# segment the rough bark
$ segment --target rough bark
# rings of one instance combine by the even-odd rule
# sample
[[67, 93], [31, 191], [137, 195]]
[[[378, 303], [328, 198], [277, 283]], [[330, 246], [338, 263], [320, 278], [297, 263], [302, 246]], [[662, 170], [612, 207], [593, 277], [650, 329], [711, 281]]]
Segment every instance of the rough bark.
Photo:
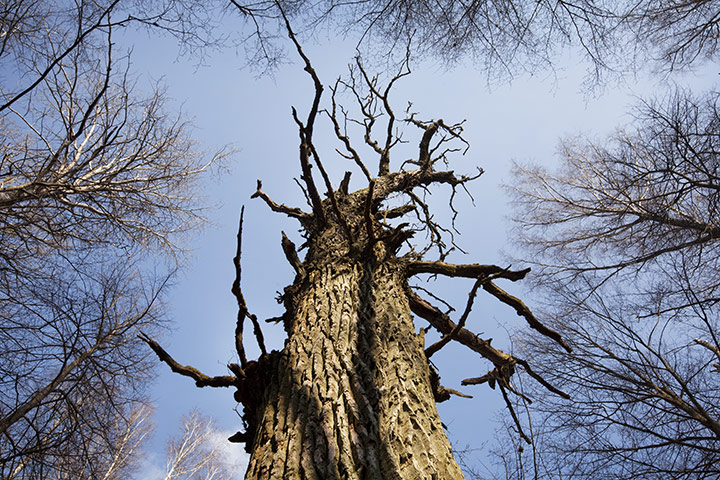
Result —
[[441, 424], [430, 383], [430, 373], [421, 338], [416, 334], [403, 286], [405, 279], [399, 260], [383, 260], [384, 253], [380, 243], [364, 262], [341, 257], [322, 262], [297, 281], [288, 339], [284, 349], [269, 366], [261, 407], [255, 412], [257, 425], [247, 479], [314, 478], [380, 479], [463, 478]]

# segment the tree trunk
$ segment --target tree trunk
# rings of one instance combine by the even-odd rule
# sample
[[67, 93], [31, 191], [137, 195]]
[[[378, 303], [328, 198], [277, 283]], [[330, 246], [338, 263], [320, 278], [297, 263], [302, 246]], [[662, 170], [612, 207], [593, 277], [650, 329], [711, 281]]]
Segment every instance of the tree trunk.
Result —
[[416, 334], [404, 288], [405, 278], [401, 261], [384, 252], [383, 244], [379, 241], [374, 251], [358, 261], [330, 254], [334, 258], [298, 275], [292, 293], [286, 326], [289, 335], [284, 350], [267, 365], [264, 393], [256, 412], [246, 412], [246, 419], [257, 429], [250, 447], [252, 454], [246, 479], [452, 479], [463, 478], [441, 424], [430, 383], [430, 373], [422, 338]]

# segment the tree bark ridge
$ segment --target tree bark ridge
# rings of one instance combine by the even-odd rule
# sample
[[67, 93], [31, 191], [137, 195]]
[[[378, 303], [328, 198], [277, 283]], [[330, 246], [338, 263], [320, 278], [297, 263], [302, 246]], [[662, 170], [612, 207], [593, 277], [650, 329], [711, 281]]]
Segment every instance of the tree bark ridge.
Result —
[[339, 262], [312, 270], [304, 288], [298, 294], [289, 337], [277, 367], [267, 386], [263, 407], [258, 410], [258, 424], [247, 479], [312, 478], [372, 479], [463, 478], [442, 428], [431, 389], [429, 368], [420, 342], [415, 333], [408, 303], [404, 293], [402, 269], [391, 262], [367, 263]]

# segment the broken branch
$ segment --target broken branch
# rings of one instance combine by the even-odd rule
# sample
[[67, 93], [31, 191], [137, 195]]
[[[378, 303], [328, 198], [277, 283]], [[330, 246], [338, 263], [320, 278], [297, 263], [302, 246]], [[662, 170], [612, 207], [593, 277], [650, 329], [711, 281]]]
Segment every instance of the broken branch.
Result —
[[299, 219], [301, 222], [309, 219], [310, 215], [298, 208], [289, 207], [283, 204], [277, 204], [266, 194], [261, 190], [262, 186], [262, 181], [258, 179], [256, 192], [251, 195], [250, 199], [261, 198], [270, 207], [272, 211], [279, 213], [283, 213], [291, 217]]
[[424, 273], [437, 274], [452, 277], [479, 278], [504, 278], [512, 281], [516, 281], [522, 279], [530, 272], [530, 268], [514, 271], [493, 265], [471, 264], [452, 264], [439, 261], [411, 261], [406, 264], [406, 272], [408, 276]]
[[233, 259], [233, 263], [235, 268], [236, 276], [231, 288], [231, 291], [236, 298], [238, 306], [238, 310], [236, 322], [235, 335], [235, 344], [236, 350], [243, 368], [247, 365], [247, 359], [244, 348], [243, 341], [243, 326], [244, 320], [248, 312], [247, 307], [241, 288], [241, 263], [242, 241], [242, 234], [244, 211], [244, 206], [242, 206], [237, 236], [237, 248], [235, 257]]

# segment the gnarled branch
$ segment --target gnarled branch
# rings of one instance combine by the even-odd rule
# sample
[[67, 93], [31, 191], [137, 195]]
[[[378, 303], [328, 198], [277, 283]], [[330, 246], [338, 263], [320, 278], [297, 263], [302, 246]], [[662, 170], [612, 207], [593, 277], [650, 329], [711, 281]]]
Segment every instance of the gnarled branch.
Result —
[[307, 213], [298, 208], [290, 207], [283, 204], [278, 204], [271, 199], [267, 194], [262, 191], [262, 181], [258, 179], [257, 182], [256, 192], [252, 194], [250, 198], [261, 198], [270, 207], [272, 211], [279, 213], [283, 213], [293, 218], [296, 218], [302, 222], [309, 220], [312, 217]]
[[408, 276], [416, 275], [421, 273], [438, 274], [451, 277], [478, 278], [490, 279], [491, 278], [504, 278], [512, 281], [516, 281], [522, 279], [530, 272], [530, 268], [515, 271], [493, 265], [473, 264], [453, 264], [437, 261], [413, 261], [406, 264], [406, 272]]
[[168, 365], [173, 372], [192, 378], [195, 382], [196, 386], [201, 388], [206, 386], [215, 387], [231, 387], [236, 385], [238, 379], [234, 376], [219, 376], [211, 377], [190, 366], [181, 365], [175, 360], [156, 342], [144, 333], [140, 332], [137, 336], [151, 347], [160, 360]]

